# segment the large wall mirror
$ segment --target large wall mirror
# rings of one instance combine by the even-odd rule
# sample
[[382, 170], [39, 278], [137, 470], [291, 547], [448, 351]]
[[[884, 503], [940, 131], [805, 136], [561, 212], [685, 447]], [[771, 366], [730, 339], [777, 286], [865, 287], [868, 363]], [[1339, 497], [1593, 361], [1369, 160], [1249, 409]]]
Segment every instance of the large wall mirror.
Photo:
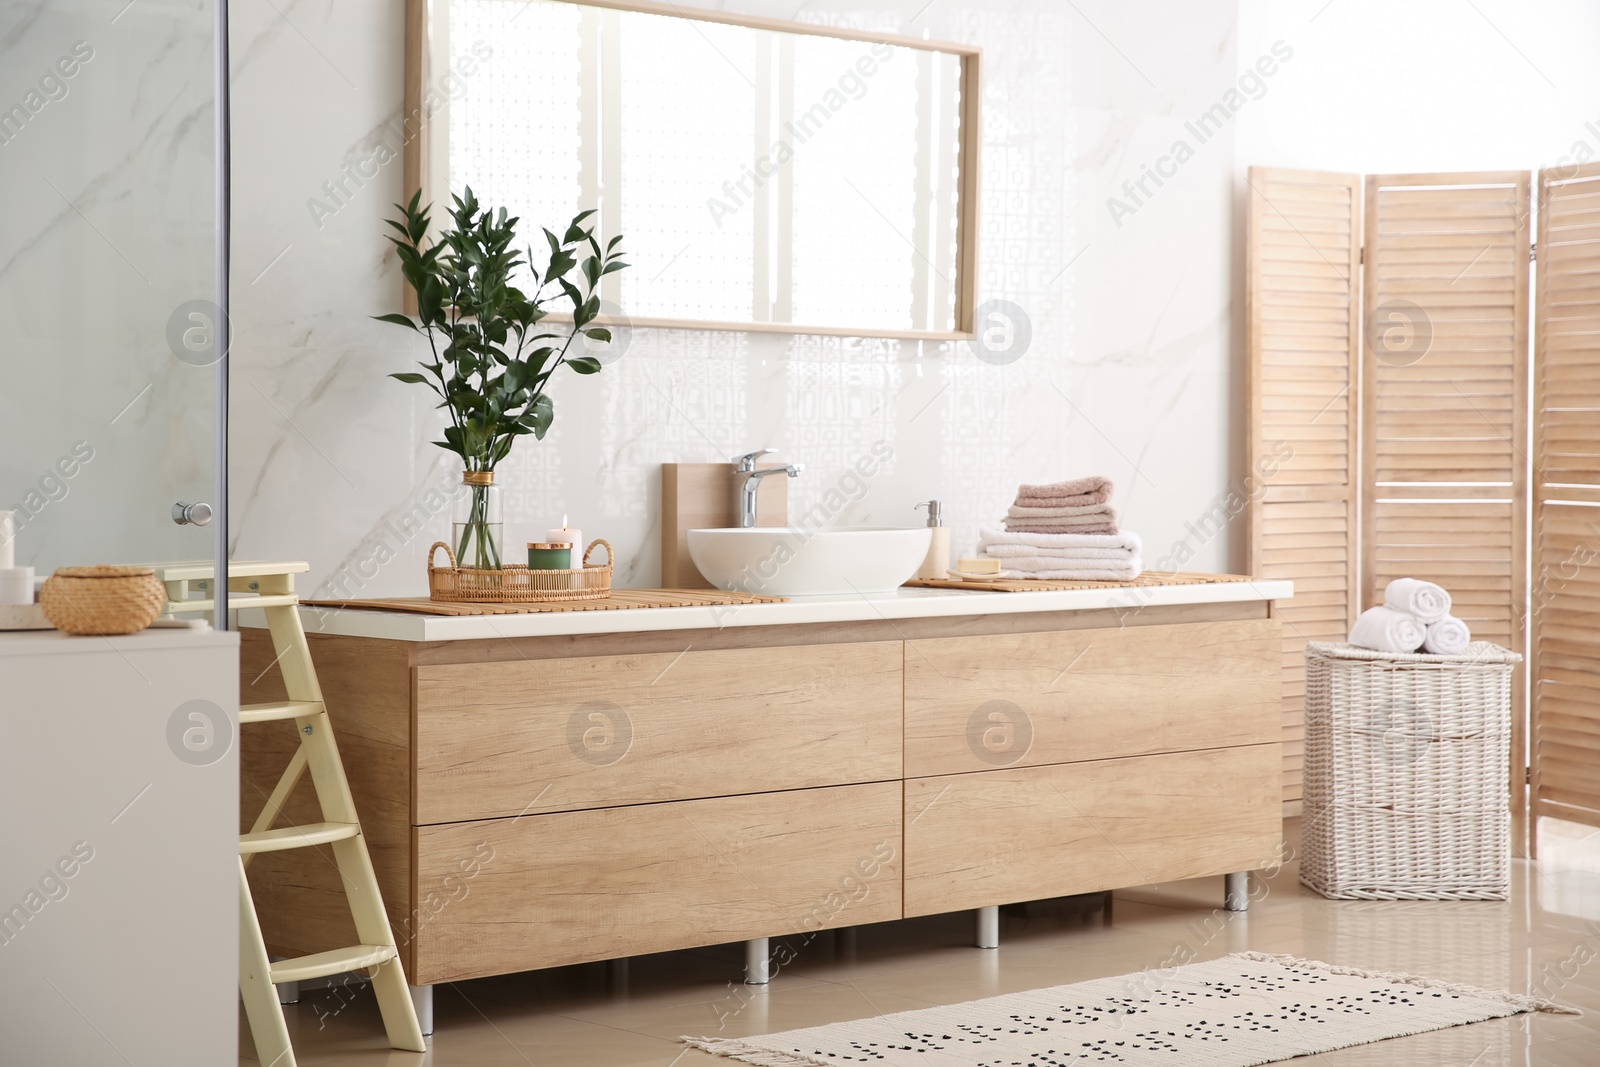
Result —
[[654, 4], [556, 0], [410, 0], [407, 85], [408, 193], [419, 187], [439, 219], [451, 193], [470, 185], [480, 200], [521, 216], [538, 255], [541, 225], [559, 231], [579, 210], [597, 209], [602, 234], [623, 233], [631, 269], [606, 278], [609, 317], [637, 325], [941, 339], [969, 338], [975, 291], [979, 52], [974, 48]]

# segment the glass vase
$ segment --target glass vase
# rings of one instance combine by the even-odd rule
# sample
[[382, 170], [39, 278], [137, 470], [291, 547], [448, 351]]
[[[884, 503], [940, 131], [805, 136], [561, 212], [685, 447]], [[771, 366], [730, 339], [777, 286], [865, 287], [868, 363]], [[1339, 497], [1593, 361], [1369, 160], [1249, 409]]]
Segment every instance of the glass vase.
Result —
[[463, 474], [462, 490], [457, 496], [453, 514], [453, 544], [458, 566], [465, 568], [498, 569], [502, 568], [503, 522], [501, 491], [494, 483], [493, 471], [468, 471]]

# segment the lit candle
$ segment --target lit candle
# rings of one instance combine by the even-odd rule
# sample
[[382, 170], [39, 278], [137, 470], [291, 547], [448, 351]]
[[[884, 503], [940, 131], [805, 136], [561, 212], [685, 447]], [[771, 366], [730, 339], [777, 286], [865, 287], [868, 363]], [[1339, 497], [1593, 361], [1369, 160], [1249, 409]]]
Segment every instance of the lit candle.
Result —
[[564, 515], [562, 528], [549, 530], [545, 539], [546, 543], [558, 543], [563, 542], [572, 544], [572, 568], [582, 567], [582, 558], [584, 546], [581, 529], [567, 527], [568, 516]]

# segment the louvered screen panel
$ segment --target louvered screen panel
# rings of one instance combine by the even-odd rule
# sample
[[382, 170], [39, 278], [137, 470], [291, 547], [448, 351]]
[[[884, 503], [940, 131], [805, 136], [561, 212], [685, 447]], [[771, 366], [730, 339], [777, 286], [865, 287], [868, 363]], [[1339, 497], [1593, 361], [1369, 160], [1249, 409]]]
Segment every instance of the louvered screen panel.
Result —
[[1534, 461], [1534, 546], [1532, 604], [1532, 675], [1531, 812], [1600, 826], [1600, 165], [1540, 173]]
[[1295, 597], [1277, 605], [1284, 627], [1283, 690], [1283, 797], [1287, 806], [1300, 800], [1303, 759], [1304, 645], [1309, 640], [1343, 640], [1349, 628], [1355, 603], [1356, 435], [1360, 181], [1356, 175], [1251, 167], [1248, 217], [1246, 306], [1249, 426], [1246, 494], [1251, 501], [1247, 538], [1247, 567], [1251, 574], [1294, 581]]
[[1529, 173], [1528, 172], [1372, 176], [1367, 179], [1363, 380], [1363, 607], [1380, 601], [1387, 582], [1406, 575], [1438, 582], [1453, 594], [1456, 615], [1468, 623], [1476, 637], [1521, 650], [1525, 555]]

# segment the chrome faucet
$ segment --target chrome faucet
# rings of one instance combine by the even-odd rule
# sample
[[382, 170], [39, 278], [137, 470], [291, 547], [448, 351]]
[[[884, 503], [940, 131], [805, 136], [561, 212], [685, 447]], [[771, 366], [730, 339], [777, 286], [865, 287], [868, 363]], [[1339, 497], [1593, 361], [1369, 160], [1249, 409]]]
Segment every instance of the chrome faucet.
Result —
[[757, 495], [762, 479], [771, 475], [786, 474], [791, 478], [797, 477], [804, 470], [804, 466], [798, 463], [780, 467], [757, 469], [756, 462], [761, 457], [777, 450], [771, 449], [763, 449], [733, 458], [735, 465], [734, 483], [740, 528], [753, 528], [756, 524]]

